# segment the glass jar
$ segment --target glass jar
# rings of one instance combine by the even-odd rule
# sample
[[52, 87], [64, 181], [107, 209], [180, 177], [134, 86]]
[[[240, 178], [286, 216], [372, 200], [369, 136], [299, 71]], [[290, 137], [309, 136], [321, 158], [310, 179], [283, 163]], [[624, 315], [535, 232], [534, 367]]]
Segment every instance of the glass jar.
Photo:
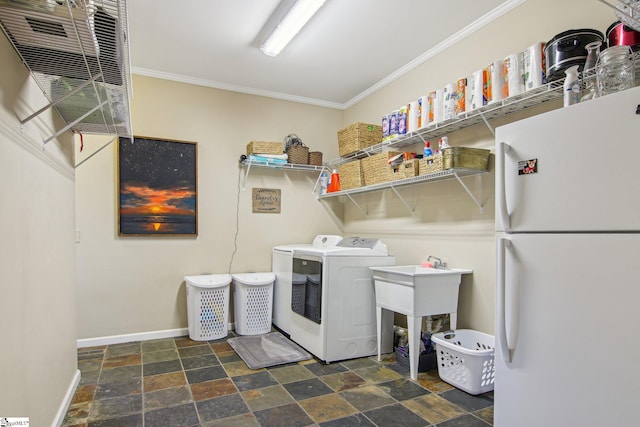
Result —
[[635, 79], [634, 66], [631, 47], [622, 45], [617, 45], [608, 48], [602, 51], [599, 56], [596, 68], [597, 94], [601, 96], [631, 88], [634, 86]]

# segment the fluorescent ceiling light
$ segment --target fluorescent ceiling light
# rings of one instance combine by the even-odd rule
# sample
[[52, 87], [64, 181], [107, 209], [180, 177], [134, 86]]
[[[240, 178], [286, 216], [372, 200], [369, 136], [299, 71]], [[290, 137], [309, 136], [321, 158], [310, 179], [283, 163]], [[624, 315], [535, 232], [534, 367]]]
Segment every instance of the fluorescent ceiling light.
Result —
[[261, 51], [268, 56], [277, 56], [282, 50], [293, 38], [325, 2], [325, 0], [298, 0], [277, 27], [271, 35], [261, 47]]

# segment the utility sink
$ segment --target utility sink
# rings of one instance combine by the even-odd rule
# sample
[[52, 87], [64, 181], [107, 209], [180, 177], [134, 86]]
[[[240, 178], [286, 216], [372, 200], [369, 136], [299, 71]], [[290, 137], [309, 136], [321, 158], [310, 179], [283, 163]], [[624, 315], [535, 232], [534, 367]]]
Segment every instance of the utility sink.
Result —
[[416, 265], [406, 265], [402, 266], [392, 266], [370, 267], [373, 273], [376, 295], [376, 304], [381, 307], [406, 314], [410, 314], [418, 316], [451, 313], [457, 312], [458, 292], [462, 274], [471, 274], [473, 270], [456, 268], [444, 269], [429, 268]]
[[[407, 265], [403, 266], [391, 266], [371, 267], [375, 286], [376, 312], [378, 327], [378, 360], [381, 360], [381, 324], [385, 309], [406, 315], [409, 332], [409, 346], [411, 350], [419, 347], [421, 321], [423, 316], [442, 314], [450, 314], [450, 329], [456, 329], [457, 319], [458, 292], [462, 274], [471, 274], [473, 270], [456, 268], [446, 269], [440, 269], [423, 267], [416, 265]], [[419, 352], [410, 350], [410, 374], [412, 379], [417, 379], [417, 369]]]
[[472, 273], [473, 270], [453, 268], [444, 269], [424, 267], [416, 265], [404, 265], [404, 266], [370, 267], [379, 277], [383, 277], [390, 280], [403, 281], [411, 281], [410, 286], [420, 285], [431, 276], [448, 275], [459, 276]]

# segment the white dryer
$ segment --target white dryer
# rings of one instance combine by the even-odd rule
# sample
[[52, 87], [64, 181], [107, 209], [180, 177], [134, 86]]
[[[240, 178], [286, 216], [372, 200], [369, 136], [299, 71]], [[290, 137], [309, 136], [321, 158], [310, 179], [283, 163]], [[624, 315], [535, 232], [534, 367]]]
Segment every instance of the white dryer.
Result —
[[312, 243], [307, 243], [280, 245], [273, 247], [272, 254], [272, 271], [276, 277], [274, 285], [273, 306], [273, 324], [286, 334], [290, 334], [291, 314], [291, 299], [292, 273], [292, 259], [294, 250], [299, 250], [309, 248], [323, 248], [332, 247], [342, 240], [342, 236], [334, 235], [317, 235], [314, 239]]
[[[354, 237], [343, 238], [335, 247], [321, 248], [298, 248], [293, 251], [293, 274], [297, 278], [307, 276], [304, 282], [299, 280], [291, 286], [291, 299], [293, 311], [291, 317], [290, 338], [321, 360], [328, 362], [369, 356], [377, 354], [377, 331], [375, 289], [370, 267], [395, 265], [395, 257], [389, 255], [386, 246], [380, 240]], [[393, 313], [388, 311], [383, 316], [381, 335], [384, 353], [392, 353], [393, 333]]]

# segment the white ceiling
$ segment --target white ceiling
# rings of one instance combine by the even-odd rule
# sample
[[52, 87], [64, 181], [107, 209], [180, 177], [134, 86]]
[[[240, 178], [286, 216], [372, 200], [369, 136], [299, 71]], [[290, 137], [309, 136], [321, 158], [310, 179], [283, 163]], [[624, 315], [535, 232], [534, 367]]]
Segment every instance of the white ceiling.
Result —
[[129, 32], [132, 73], [261, 95], [338, 108], [345, 108], [429, 58], [449, 44], [468, 35], [526, 0], [329, 0], [279, 56], [273, 58], [262, 54], [256, 40], [281, 0], [134, 0], [128, 2]]

